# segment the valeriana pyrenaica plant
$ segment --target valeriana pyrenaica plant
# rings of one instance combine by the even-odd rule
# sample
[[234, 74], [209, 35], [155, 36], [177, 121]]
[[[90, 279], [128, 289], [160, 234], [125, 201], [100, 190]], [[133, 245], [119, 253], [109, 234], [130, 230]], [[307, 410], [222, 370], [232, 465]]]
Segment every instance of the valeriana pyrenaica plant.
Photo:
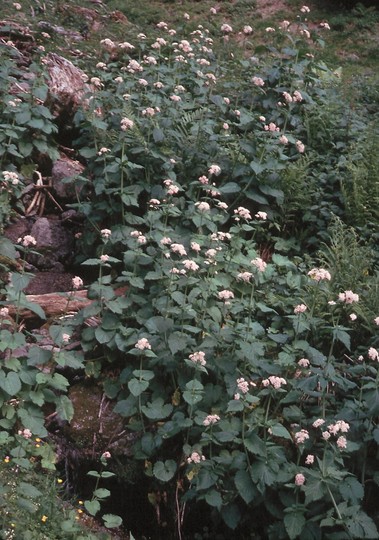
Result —
[[[152, 482], [164, 483], [176, 513], [178, 538], [184, 534], [186, 511], [202, 500], [212, 507], [216, 522], [221, 519], [241, 538], [253, 533], [266, 538], [376, 538], [378, 533], [369, 511], [367, 484], [375, 485], [375, 461], [369, 450], [376, 442], [378, 354], [375, 333], [379, 317], [365, 321], [366, 343], [359, 341], [361, 320], [353, 308], [361, 302], [360, 291], [335, 289], [330, 270], [307, 264], [299, 257], [292, 260], [275, 251], [269, 229], [278, 229], [275, 218], [285, 195], [280, 185], [286, 169], [307, 152], [306, 118], [327, 101], [333, 76], [304, 52], [290, 34], [284, 36], [293, 42], [292, 50], [273, 51], [275, 70], [254, 61], [244, 62], [246, 83], [225, 82], [226, 65], [216, 63], [207, 31], [200, 28], [187, 40], [174, 37], [165, 23], [158, 24], [165, 34], [148, 47], [145, 35], [138, 37], [138, 46], [103, 40], [107, 54], [92, 82], [100, 88], [90, 101], [92, 108], [77, 114], [80, 151], [93, 178], [94, 201], [82, 203], [82, 210], [89, 216], [92, 229], [83, 236], [83, 243], [99, 244], [97, 256], [84, 262], [101, 267], [101, 278], [89, 288], [95, 301], [81, 316], [101, 315], [100, 325], [83, 330], [82, 345], [88, 356], [87, 373], [99, 375], [104, 364], [119, 368], [118, 378], [103, 382], [106, 394], [119, 400], [114, 410], [126, 418], [129, 428], [140, 433], [133, 457], [143, 462]], [[126, 293], [115, 295], [113, 288], [126, 285]], [[111, 230], [104, 245], [104, 226]], [[303, 26], [298, 29], [308, 39]]]

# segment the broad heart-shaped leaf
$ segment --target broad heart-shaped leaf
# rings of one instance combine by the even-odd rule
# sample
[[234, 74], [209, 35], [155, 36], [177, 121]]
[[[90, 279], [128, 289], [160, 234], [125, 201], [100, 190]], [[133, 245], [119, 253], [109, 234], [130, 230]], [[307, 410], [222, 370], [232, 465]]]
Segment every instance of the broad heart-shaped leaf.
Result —
[[350, 335], [345, 331], [349, 329], [347, 329], [337, 326], [337, 327], [333, 329], [333, 335], [334, 339], [339, 341], [344, 344], [347, 349], [350, 350], [350, 344], [351, 342]]
[[183, 392], [183, 398], [189, 405], [193, 405], [199, 403], [203, 399], [204, 389], [203, 385], [198, 381], [194, 379], [190, 381], [185, 385], [187, 390]]
[[14, 372], [7, 373], [7, 376], [1, 369], [0, 374], [0, 388], [10, 396], [15, 396], [21, 389], [22, 385], [18, 374]]
[[270, 431], [271, 429], [271, 434], [276, 437], [278, 437], [292, 440], [292, 438], [290, 434], [286, 428], [282, 425], [280, 424], [276, 424], [272, 426], [271, 425]]
[[90, 515], [94, 516], [98, 513], [100, 509], [100, 505], [99, 501], [95, 500], [91, 501], [86, 500], [84, 503], [84, 506], [87, 511]]
[[237, 504], [233, 503], [227, 506], [222, 508], [221, 513], [222, 518], [228, 527], [233, 530], [237, 527], [241, 519], [241, 514]]
[[184, 350], [187, 344], [188, 339], [186, 335], [184, 335], [180, 332], [174, 332], [169, 336], [168, 343], [171, 353], [174, 354], [179, 351], [180, 351]]
[[48, 362], [52, 356], [52, 352], [48, 350], [43, 349], [37, 346], [33, 346], [29, 348], [27, 364], [30, 366], [42, 365]]
[[67, 396], [63, 395], [62, 395], [57, 398], [56, 403], [56, 411], [59, 418], [65, 421], [66, 421], [70, 422], [72, 419], [74, 415], [74, 409], [73, 405], [71, 401]]
[[236, 474], [234, 480], [237, 489], [239, 494], [245, 502], [248, 505], [259, 493], [252, 480], [250, 475], [248, 471], [243, 470], [239, 470]]
[[297, 510], [296, 511], [292, 511], [288, 513], [284, 516], [284, 524], [288, 535], [291, 540], [295, 540], [300, 534], [306, 522], [304, 515], [301, 511]]
[[172, 479], [175, 474], [177, 467], [175, 460], [167, 460], [164, 462], [160, 461], [156, 462], [153, 468], [153, 474], [159, 481], [166, 482]]
[[148, 387], [149, 386], [149, 382], [148, 381], [140, 380], [133, 378], [128, 383], [128, 387], [131, 393], [136, 397], [137, 397], [143, 393]]
[[363, 498], [364, 494], [364, 489], [361, 483], [353, 476], [350, 476], [343, 479], [338, 485], [339, 490], [341, 494], [345, 501], [350, 501], [354, 504], [358, 504], [361, 499]]
[[123, 521], [121, 517], [113, 514], [106, 514], [101, 517], [103, 518], [105, 527], [109, 528], [113, 528], [121, 526]]
[[170, 404], [164, 404], [163, 398], [156, 398], [153, 402], [149, 402], [146, 406], [141, 407], [142, 411], [149, 419], [156, 420], [166, 418], [170, 415], [173, 410], [173, 406]]
[[205, 500], [209, 506], [217, 507], [219, 510], [222, 505], [222, 498], [219, 492], [213, 489], [213, 490], [208, 491], [205, 496]]
[[17, 413], [24, 427], [31, 430], [34, 435], [45, 438], [48, 434], [48, 433], [44, 426], [44, 414], [42, 410], [38, 407], [29, 405], [27, 408], [22, 408], [18, 409]]

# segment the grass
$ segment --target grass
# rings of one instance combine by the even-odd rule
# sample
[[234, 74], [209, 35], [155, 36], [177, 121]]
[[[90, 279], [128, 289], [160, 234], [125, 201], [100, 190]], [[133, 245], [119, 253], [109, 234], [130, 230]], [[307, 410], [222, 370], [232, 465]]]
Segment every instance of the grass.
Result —
[[[247, 52], [253, 54], [256, 47], [265, 40], [265, 30], [267, 26], [277, 26], [283, 19], [296, 20], [304, 0], [290, 0], [278, 2], [279, 10], [274, 10], [272, 0], [266, 3], [271, 6], [268, 10], [264, 0], [235, 0], [230, 2], [207, 0], [201, 2], [185, 0], [179, 2], [174, 0], [146, 1], [136, 2], [132, 0], [110, 0], [99, 4], [84, 0], [54, 1], [20, 0], [21, 10], [16, 10], [12, 2], [8, 1], [2, 8], [2, 19], [12, 21], [29, 27], [33, 32], [39, 45], [43, 45], [47, 51], [52, 50], [68, 57], [74, 57], [81, 67], [90, 66], [97, 60], [96, 51], [100, 40], [106, 37], [119, 41], [132, 40], [139, 32], [158, 33], [156, 25], [161, 19], [172, 25], [185, 25], [191, 31], [199, 24], [206, 24], [212, 34], [219, 34], [219, 26], [225, 21], [233, 26], [235, 38], [245, 24], [250, 24], [254, 29], [252, 38], [247, 45]], [[343, 7], [340, 3], [323, 0], [313, 0], [308, 3], [311, 10], [309, 17], [311, 25], [318, 26], [321, 21], [329, 21], [331, 30], [324, 33], [325, 42], [324, 59], [333, 69], [342, 68], [342, 76], [349, 85], [353, 75], [373, 76], [379, 72], [379, 56], [377, 52], [379, 45], [379, 10], [374, 6], [365, 6], [359, 3], [350, 7]], [[209, 9], [217, 5], [218, 14], [211, 17]], [[235, 54], [242, 54], [236, 38]], [[61, 34], [57, 26], [65, 29], [68, 34]], [[52, 38], [47, 38], [42, 35], [43, 31], [47, 31]], [[184, 17], [185, 12], [191, 16], [187, 22]], [[48, 23], [43, 29], [40, 21]]]

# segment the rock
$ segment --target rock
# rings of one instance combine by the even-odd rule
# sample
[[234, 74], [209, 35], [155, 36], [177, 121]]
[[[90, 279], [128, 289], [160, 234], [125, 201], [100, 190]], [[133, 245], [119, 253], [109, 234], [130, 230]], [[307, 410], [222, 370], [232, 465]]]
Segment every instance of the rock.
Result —
[[46, 64], [49, 76], [49, 92], [54, 104], [53, 111], [56, 116], [62, 114], [69, 115], [72, 113], [72, 109], [76, 109], [78, 105], [84, 103], [84, 97], [87, 92], [94, 91], [93, 87], [85, 82], [88, 78], [84, 72], [73, 65], [70, 61], [55, 53], [49, 53], [43, 62]]
[[63, 270], [63, 265], [69, 262], [72, 256], [74, 240], [71, 234], [64, 228], [59, 220], [55, 218], [41, 217], [37, 219], [32, 227], [30, 234], [35, 238], [37, 243], [35, 249], [41, 255], [31, 254], [28, 261], [39, 269], [48, 269]]
[[51, 293], [70, 291], [72, 288], [72, 282], [73, 274], [47, 271], [45, 272], [37, 272], [31, 280], [24, 292], [30, 295], [41, 295]]
[[81, 191], [76, 189], [74, 181], [66, 182], [62, 182], [66, 178], [74, 177], [83, 173], [84, 166], [77, 161], [70, 158], [64, 154], [61, 154], [60, 158], [54, 163], [51, 174], [53, 187], [57, 195], [62, 199], [76, 199], [76, 194]]
[[16, 245], [18, 239], [29, 233], [31, 225], [26, 218], [20, 218], [8, 225], [7, 226], [4, 231], [4, 236], [10, 240]]

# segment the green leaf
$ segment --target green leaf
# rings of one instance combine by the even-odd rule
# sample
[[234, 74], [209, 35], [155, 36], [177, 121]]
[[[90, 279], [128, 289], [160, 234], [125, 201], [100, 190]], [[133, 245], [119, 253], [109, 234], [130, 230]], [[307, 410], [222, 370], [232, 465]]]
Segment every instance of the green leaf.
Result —
[[123, 521], [121, 517], [113, 514], [104, 514], [102, 517], [105, 527], [110, 528], [115, 528], [121, 526]]
[[216, 508], [220, 509], [222, 505], [222, 498], [219, 492], [213, 489], [213, 490], [208, 491], [205, 496], [205, 500], [207, 504], [213, 507], [218, 507]]
[[241, 514], [237, 504], [233, 503], [223, 508], [222, 507], [221, 514], [222, 518], [228, 527], [233, 530], [236, 529], [241, 519]]
[[248, 471], [243, 470], [239, 470], [236, 474], [234, 480], [237, 489], [239, 494], [245, 502], [248, 505], [259, 493], [252, 480], [250, 475]]
[[291, 540], [295, 540], [300, 535], [303, 528], [306, 522], [303, 512], [296, 510], [285, 514], [284, 519], [284, 524], [288, 535]]
[[333, 335], [334, 339], [339, 341], [344, 344], [347, 349], [350, 350], [351, 342], [350, 336], [345, 330], [340, 327], [337, 326], [337, 327], [333, 329]]
[[156, 462], [153, 468], [153, 474], [159, 481], [166, 482], [172, 479], [176, 472], [177, 466], [175, 461], [171, 460], [167, 460], [164, 462], [160, 461]]
[[71, 422], [72, 419], [74, 415], [74, 407], [70, 399], [65, 395], [62, 395], [57, 398], [56, 403], [56, 411], [60, 419], [66, 421]]
[[173, 355], [179, 351], [183, 351], [185, 348], [187, 344], [188, 338], [180, 332], [174, 332], [169, 336], [168, 343], [170, 350]]
[[0, 371], [0, 388], [10, 396], [15, 396], [20, 391], [22, 387], [19, 375], [14, 372], [10, 372], [6, 376], [3, 371]]
[[344, 500], [349, 501], [354, 504], [356, 504], [363, 499], [364, 493], [364, 489], [361, 483], [355, 477], [349, 476], [345, 478], [338, 484], [338, 488]]
[[104, 499], [110, 496], [111, 492], [107, 489], [103, 488], [98, 488], [93, 492], [93, 496], [99, 499]]
[[28, 355], [27, 364], [30, 366], [44, 365], [45, 364], [50, 360], [52, 356], [52, 352], [50, 351], [37, 346], [33, 346], [29, 348]]
[[39, 408], [33, 405], [30, 405], [26, 408], [22, 408], [18, 409], [17, 413], [24, 427], [31, 430], [33, 434], [42, 438], [47, 437], [48, 433], [44, 426], [44, 415], [43, 411]]
[[280, 424], [276, 424], [270, 427], [270, 429], [273, 436], [287, 439], [292, 440], [292, 438], [290, 434], [286, 428]]
[[149, 382], [148, 381], [140, 380], [133, 378], [128, 383], [128, 387], [133, 396], [137, 397], [143, 393], [148, 387], [149, 386]]
[[14, 246], [12, 242], [7, 238], [3, 236], [1, 237], [0, 238], [0, 255], [4, 257], [9, 258], [11, 263], [16, 259], [17, 255], [17, 251]]
[[194, 405], [198, 403], [203, 399], [204, 389], [203, 385], [197, 380], [191, 380], [186, 385], [187, 390], [183, 392], [183, 397], [186, 402], [190, 405]]
[[87, 500], [84, 502], [84, 506], [87, 511], [90, 515], [95, 516], [100, 510], [100, 505], [99, 501], [95, 500], [91, 501]]
[[170, 404], [164, 404], [164, 398], [156, 398], [153, 402], [149, 402], [146, 406], [141, 407], [143, 413], [150, 419], [155, 420], [167, 418], [171, 414], [173, 410], [173, 406]]
[[35, 486], [29, 483], [24, 482], [20, 482], [17, 488], [17, 492], [27, 497], [34, 498], [40, 497], [42, 496], [42, 492], [38, 490]]

